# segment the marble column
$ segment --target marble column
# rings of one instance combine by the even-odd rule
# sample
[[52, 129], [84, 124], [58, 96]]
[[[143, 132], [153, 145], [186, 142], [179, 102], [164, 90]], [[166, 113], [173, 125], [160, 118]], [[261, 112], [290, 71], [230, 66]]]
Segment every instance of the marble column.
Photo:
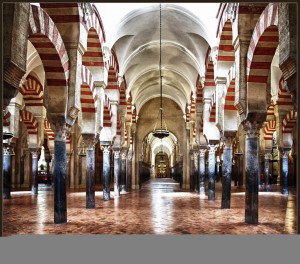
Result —
[[259, 165], [258, 181], [258, 187], [260, 192], [263, 188], [263, 182], [262, 175], [264, 172], [264, 166], [265, 168], [264, 161], [264, 157], [263, 153], [260, 153], [259, 156], [259, 163], [260, 167]]
[[237, 157], [237, 184], [239, 188], [242, 188], [243, 184], [243, 154], [241, 153], [237, 153], [235, 154]]
[[[127, 157], [127, 180], [125, 184], [126, 187], [127, 185], [127, 188], [125, 187], [127, 191], [130, 190], [131, 190], [132, 186], [132, 164], [133, 152], [131, 151], [129, 151]], [[126, 180], [126, 176], [125, 174], [125, 178]], [[140, 185], [141, 187], [141, 182]]]
[[30, 149], [32, 159], [31, 160], [32, 169], [31, 172], [31, 188], [32, 194], [38, 195], [38, 153], [36, 149]]
[[209, 148], [208, 165], [209, 175], [208, 173], [209, 178], [208, 185], [208, 200], [210, 201], [214, 201], [215, 199], [215, 152], [217, 148], [217, 146], [215, 145], [210, 145], [208, 146]]
[[66, 183], [66, 169], [67, 165], [66, 154], [66, 139], [70, 129], [68, 125], [62, 121], [59, 120], [54, 123], [55, 128], [54, 155], [54, 166], [53, 170], [54, 184], [54, 223], [67, 223], [67, 206]]
[[70, 152], [66, 154], [67, 165], [66, 174], [66, 184], [67, 188], [70, 188], [70, 163], [72, 155], [72, 153]]
[[116, 149], [113, 151], [114, 155], [114, 197], [119, 197], [120, 195], [120, 187], [119, 183], [120, 173], [120, 150], [118, 149]]
[[199, 153], [198, 151], [194, 151], [193, 153], [194, 159], [194, 191], [198, 193], [199, 191], [199, 164], [198, 166], [199, 158]]
[[120, 180], [120, 192], [122, 193], [126, 193], [126, 151], [122, 151], [121, 154], [121, 163]]
[[110, 200], [110, 146], [108, 145], [103, 145], [103, 200], [106, 201]]
[[269, 152], [265, 152], [264, 159], [264, 165], [265, 181], [265, 188], [268, 193], [270, 190], [270, 182], [269, 171], [270, 161], [271, 153]]
[[232, 146], [233, 138], [229, 137], [224, 137], [223, 139], [224, 147], [223, 154], [222, 175], [222, 199], [221, 208], [224, 209], [230, 209], [231, 188], [232, 168]]
[[259, 131], [260, 127], [255, 121], [251, 122], [247, 120], [244, 124], [244, 129], [246, 132], [246, 139], [245, 154], [246, 162], [245, 166], [246, 174], [246, 183], [245, 204], [245, 222], [251, 224], [258, 224], [258, 185], [259, 163]]
[[10, 191], [11, 193], [11, 159], [9, 149], [9, 147], [3, 146], [3, 199], [9, 199], [11, 196]]
[[195, 181], [194, 176], [195, 178], [194, 173], [194, 156], [192, 152], [191, 151], [189, 157], [190, 155], [190, 187], [191, 191], [195, 191]]
[[282, 194], [288, 196], [288, 157], [290, 150], [289, 148], [285, 148], [282, 152]]
[[205, 196], [205, 151], [207, 150], [203, 149], [200, 149], [199, 154], [199, 174], [200, 182], [199, 186], [200, 196]]
[[89, 209], [95, 208], [95, 145], [97, 141], [94, 134], [82, 134], [82, 138], [86, 147], [86, 208]]

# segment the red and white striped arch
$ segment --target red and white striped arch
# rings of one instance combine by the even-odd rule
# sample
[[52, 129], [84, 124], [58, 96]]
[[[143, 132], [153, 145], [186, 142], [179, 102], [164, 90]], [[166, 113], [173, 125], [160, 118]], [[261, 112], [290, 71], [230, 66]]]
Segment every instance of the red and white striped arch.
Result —
[[112, 125], [111, 117], [112, 117], [110, 101], [108, 96], [106, 94], [105, 96], [104, 105], [103, 112], [104, 110], [103, 115], [103, 126], [106, 127], [111, 127]]
[[190, 122], [190, 111], [188, 107], [188, 103], [186, 103], [185, 113], [186, 115], [186, 123]]
[[122, 126], [119, 114], [117, 114], [117, 129], [116, 134], [117, 136], [121, 136], [121, 124]]
[[101, 19], [99, 14], [95, 6], [93, 5], [94, 14], [86, 21], [86, 28], [88, 32], [87, 46], [87, 50], [84, 54], [82, 59], [83, 61], [83, 65], [91, 67], [101, 67], [106, 66], [108, 69], [109, 65], [104, 65], [103, 50], [103, 45], [105, 42], [105, 35]]
[[209, 56], [211, 49], [209, 48], [207, 52], [205, 65], [206, 65], [205, 79], [204, 86], [207, 87], [211, 87], [215, 90], [214, 70], [214, 66], [213, 62]]
[[232, 24], [230, 20], [226, 20], [224, 24], [221, 32], [218, 50], [218, 56], [217, 60], [219, 61], [226, 62], [234, 62], [235, 59], [234, 48], [232, 44]]
[[203, 135], [203, 116], [200, 117], [199, 128], [200, 136]]
[[273, 134], [276, 130], [276, 118], [274, 114], [274, 105], [272, 102], [271, 104], [268, 108], [267, 112], [267, 116], [264, 128], [264, 140], [272, 141], [273, 135]]
[[253, 32], [250, 44], [247, 55], [247, 81], [251, 83], [262, 84], [260, 83], [266, 84], [272, 60], [274, 56], [278, 43], [279, 39], [278, 34], [278, 3], [270, 3], [264, 10], [258, 20]]
[[30, 76], [27, 76], [25, 84], [20, 88], [20, 92], [23, 96], [24, 101], [26, 106], [43, 106], [43, 88], [39, 80], [33, 76], [29, 75]]
[[209, 109], [209, 122], [216, 122], [216, 90], [212, 95], [212, 96]]
[[295, 126], [296, 128], [297, 118], [297, 112], [295, 110], [291, 110], [286, 116], [283, 121], [282, 124], [282, 133], [292, 133], [294, 128]]
[[[69, 60], [65, 46], [58, 30], [56, 26], [48, 14], [39, 7], [31, 5], [29, 17], [29, 36], [28, 38], [36, 49], [43, 63], [45, 75], [49, 97], [49, 107], [55, 108], [58, 111], [65, 111], [65, 105], [67, 102], [67, 97], [69, 73]], [[57, 100], [50, 100], [53, 98], [51, 97], [60, 98], [60, 102], [57, 106]], [[51, 106], [51, 102], [55, 102], [56, 105]]]
[[3, 126], [10, 126], [10, 117], [11, 115], [7, 107], [3, 107]]
[[226, 85], [226, 91], [225, 100], [224, 111], [237, 111], [236, 107], [235, 106], [235, 69], [234, 64], [230, 69], [228, 73]]
[[119, 89], [118, 80], [119, 67], [116, 55], [114, 51], [115, 50], [111, 50], [111, 54], [109, 62], [108, 80], [108, 81], [107, 89]]
[[290, 106], [291, 108], [292, 109], [294, 105], [291, 96], [291, 94], [287, 92], [284, 88], [284, 80], [283, 76], [282, 76], [279, 81], [278, 97], [277, 104], [279, 105]]
[[193, 97], [193, 92], [191, 92], [190, 101], [191, 99], [191, 108], [190, 113], [191, 115], [196, 113], [196, 102], [194, 98]]
[[38, 123], [36, 119], [32, 113], [26, 110], [20, 110], [20, 121], [22, 121], [25, 125], [27, 129], [29, 135], [37, 135], [38, 133]]
[[196, 103], [203, 103], [203, 89], [200, 78], [200, 75], [198, 75], [196, 83]]
[[126, 114], [130, 116], [132, 116], [132, 110], [131, 101], [132, 103], [131, 91], [129, 94], [129, 97], [126, 104], [127, 105], [126, 110]]
[[54, 141], [55, 137], [53, 130], [51, 128], [49, 121], [45, 119], [44, 122], [44, 129], [48, 136], [48, 140], [50, 141]]
[[135, 104], [132, 112], [132, 124], [136, 124], [137, 120], [136, 115], [136, 109]]
[[125, 124], [124, 127], [124, 141], [126, 142], [128, 139], [127, 129], [125, 128]]
[[81, 90], [81, 95], [80, 99], [81, 103], [81, 109], [83, 113], [95, 113], [97, 108], [97, 96], [96, 91], [92, 74], [87, 67], [83, 66], [82, 65], [81, 75], [82, 79]]

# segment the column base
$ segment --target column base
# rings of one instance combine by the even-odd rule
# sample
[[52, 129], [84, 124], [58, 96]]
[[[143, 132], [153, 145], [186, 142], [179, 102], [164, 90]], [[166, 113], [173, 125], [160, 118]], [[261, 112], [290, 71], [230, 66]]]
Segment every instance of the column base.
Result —
[[266, 192], [269, 192], [270, 190], [270, 185], [266, 185], [265, 188]]
[[110, 193], [109, 192], [103, 191], [103, 200], [106, 201], [110, 200]]
[[140, 185], [136, 184], [138, 185], [132, 185], [132, 189], [140, 189]]

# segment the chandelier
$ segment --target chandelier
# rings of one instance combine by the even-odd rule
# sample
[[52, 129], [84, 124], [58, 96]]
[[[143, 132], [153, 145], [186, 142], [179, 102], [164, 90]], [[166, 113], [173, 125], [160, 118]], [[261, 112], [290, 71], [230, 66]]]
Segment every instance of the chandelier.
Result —
[[[159, 111], [160, 121], [160, 128], [158, 129], [156, 128], [157, 122], [155, 124], [152, 134], [153, 136], [161, 139], [169, 136], [169, 132], [167, 129], [166, 123], [164, 119], [163, 120], [163, 115], [162, 96], [162, 78], [161, 67], [162, 69], [161, 62], [161, 49], [162, 43], [161, 45], [162, 40], [161, 33], [162, 29], [161, 31], [161, 2], [160, 4], [160, 33], [159, 40], [160, 40], [159, 44], [160, 48], [159, 53], [159, 66], [160, 84], [160, 107]], [[164, 124], [164, 129], [163, 126], [163, 122]]]

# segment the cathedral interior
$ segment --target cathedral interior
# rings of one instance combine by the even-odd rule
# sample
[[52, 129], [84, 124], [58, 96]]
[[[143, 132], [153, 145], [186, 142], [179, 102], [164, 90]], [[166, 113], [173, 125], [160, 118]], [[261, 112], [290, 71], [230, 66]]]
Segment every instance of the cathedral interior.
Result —
[[[297, 113], [297, 9], [295, 3], [201, 3], [186, 4], [174, 3], [149, 3], [138, 6], [115, 3], [3, 3], [3, 69], [2, 132], [3, 136], [2, 173], [2, 236], [26, 234], [299, 234], [297, 207], [298, 164]], [[124, 8], [122, 16], [113, 13]], [[110, 27], [108, 17], [113, 22], [114, 27]]]

